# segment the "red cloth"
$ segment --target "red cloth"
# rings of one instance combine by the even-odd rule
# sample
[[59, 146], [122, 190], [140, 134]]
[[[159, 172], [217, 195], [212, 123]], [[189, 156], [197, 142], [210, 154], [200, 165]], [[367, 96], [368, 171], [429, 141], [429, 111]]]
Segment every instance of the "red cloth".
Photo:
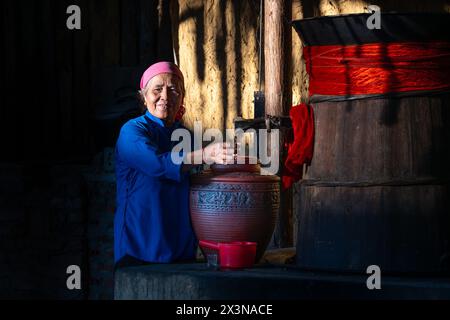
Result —
[[310, 80], [309, 95], [339, 95], [337, 96], [376, 94], [436, 90], [450, 90], [450, 42], [430, 42], [428, 43], [379, 43], [345, 46], [339, 45], [304, 47], [304, 56]]
[[292, 107], [290, 111], [290, 116], [293, 128], [293, 141], [289, 141], [285, 144], [288, 149], [288, 153], [282, 173], [282, 183], [283, 189], [288, 189], [294, 183], [302, 178], [303, 170], [303, 165], [311, 162], [313, 154], [314, 138], [314, 116], [313, 109], [310, 105], [302, 104], [297, 106]]

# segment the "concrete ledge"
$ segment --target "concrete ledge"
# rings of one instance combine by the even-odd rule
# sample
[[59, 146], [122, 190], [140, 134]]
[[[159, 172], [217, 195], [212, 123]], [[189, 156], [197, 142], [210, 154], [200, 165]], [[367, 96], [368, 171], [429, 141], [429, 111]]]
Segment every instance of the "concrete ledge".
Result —
[[210, 269], [203, 263], [189, 264], [153, 265], [123, 268], [118, 270], [115, 275], [115, 300], [252, 300], [335, 299], [450, 299], [450, 279], [430, 278], [381, 277], [382, 290], [368, 290], [366, 284], [367, 277], [360, 275], [345, 275], [303, 271], [292, 267], [270, 266], [265, 265], [242, 271], [215, 271]]

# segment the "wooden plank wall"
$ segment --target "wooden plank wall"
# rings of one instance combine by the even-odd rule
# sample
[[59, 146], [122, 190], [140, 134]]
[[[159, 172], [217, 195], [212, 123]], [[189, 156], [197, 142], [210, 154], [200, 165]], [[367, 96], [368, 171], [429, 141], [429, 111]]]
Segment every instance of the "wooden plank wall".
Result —
[[[159, 59], [173, 60], [170, 16], [168, 12], [169, 1], [155, 0], [5, 0], [0, 5], [0, 30], [1, 34], [0, 79], [2, 85], [0, 89], [0, 141], [2, 148], [0, 162], [34, 163], [73, 162], [88, 161], [95, 150], [93, 143], [93, 125], [92, 118], [98, 108], [107, 108], [114, 98], [114, 91], [126, 83], [137, 91], [140, 74], [145, 67]], [[67, 7], [73, 4], [80, 6], [82, 15], [82, 30], [71, 31], [66, 28]]]

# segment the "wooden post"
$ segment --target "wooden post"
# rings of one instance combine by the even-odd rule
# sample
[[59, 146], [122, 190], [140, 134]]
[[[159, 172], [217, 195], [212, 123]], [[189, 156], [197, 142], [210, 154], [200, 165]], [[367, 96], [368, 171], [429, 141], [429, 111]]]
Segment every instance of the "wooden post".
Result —
[[[275, 116], [288, 116], [292, 103], [292, 79], [291, 56], [292, 46], [291, 25], [290, 27], [292, 9], [290, 0], [265, 0], [264, 38], [265, 46], [265, 107], [266, 115]], [[281, 193], [279, 218], [272, 241], [271, 246], [280, 248], [293, 246], [292, 199], [292, 189]], [[284, 164], [285, 154], [283, 147], [287, 130], [281, 128], [280, 133], [280, 167]]]
[[291, 48], [292, 46], [290, 21], [291, 17], [290, 1], [286, 0], [265, 0], [265, 23], [264, 27], [265, 31], [264, 35], [265, 49], [265, 97], [266, 101], [265, 108], [267, 115], [278, 116], [288, 115], [292, 100], [291, 85], [290, 80], [292, 77], [290, 70], [287, 66], [291, 59]]

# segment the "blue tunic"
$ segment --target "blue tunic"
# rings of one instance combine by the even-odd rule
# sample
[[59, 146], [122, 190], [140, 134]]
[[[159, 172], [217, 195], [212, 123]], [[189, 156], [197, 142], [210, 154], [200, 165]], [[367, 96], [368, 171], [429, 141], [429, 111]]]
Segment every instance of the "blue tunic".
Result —
[[117, 142], [116, 149], [117, 206], [114, 227], [115, 263], [126, 255], [148, 262], [167, 263], [176, 261], [194, 259], [197, 243], [191, 224], [189, 210], [189, 175], [181, 173], [181, 165], [174, 164], [171, 158], [172, 147], [178, 142], [171, 142], [171, 135], [174, 130], [181, 127], [179, 123], [174, 124], [171, 128], [165, 127], [163, 121], [153, 116], [147, 111], [145, 115], [127, 122], [122, 128]]

